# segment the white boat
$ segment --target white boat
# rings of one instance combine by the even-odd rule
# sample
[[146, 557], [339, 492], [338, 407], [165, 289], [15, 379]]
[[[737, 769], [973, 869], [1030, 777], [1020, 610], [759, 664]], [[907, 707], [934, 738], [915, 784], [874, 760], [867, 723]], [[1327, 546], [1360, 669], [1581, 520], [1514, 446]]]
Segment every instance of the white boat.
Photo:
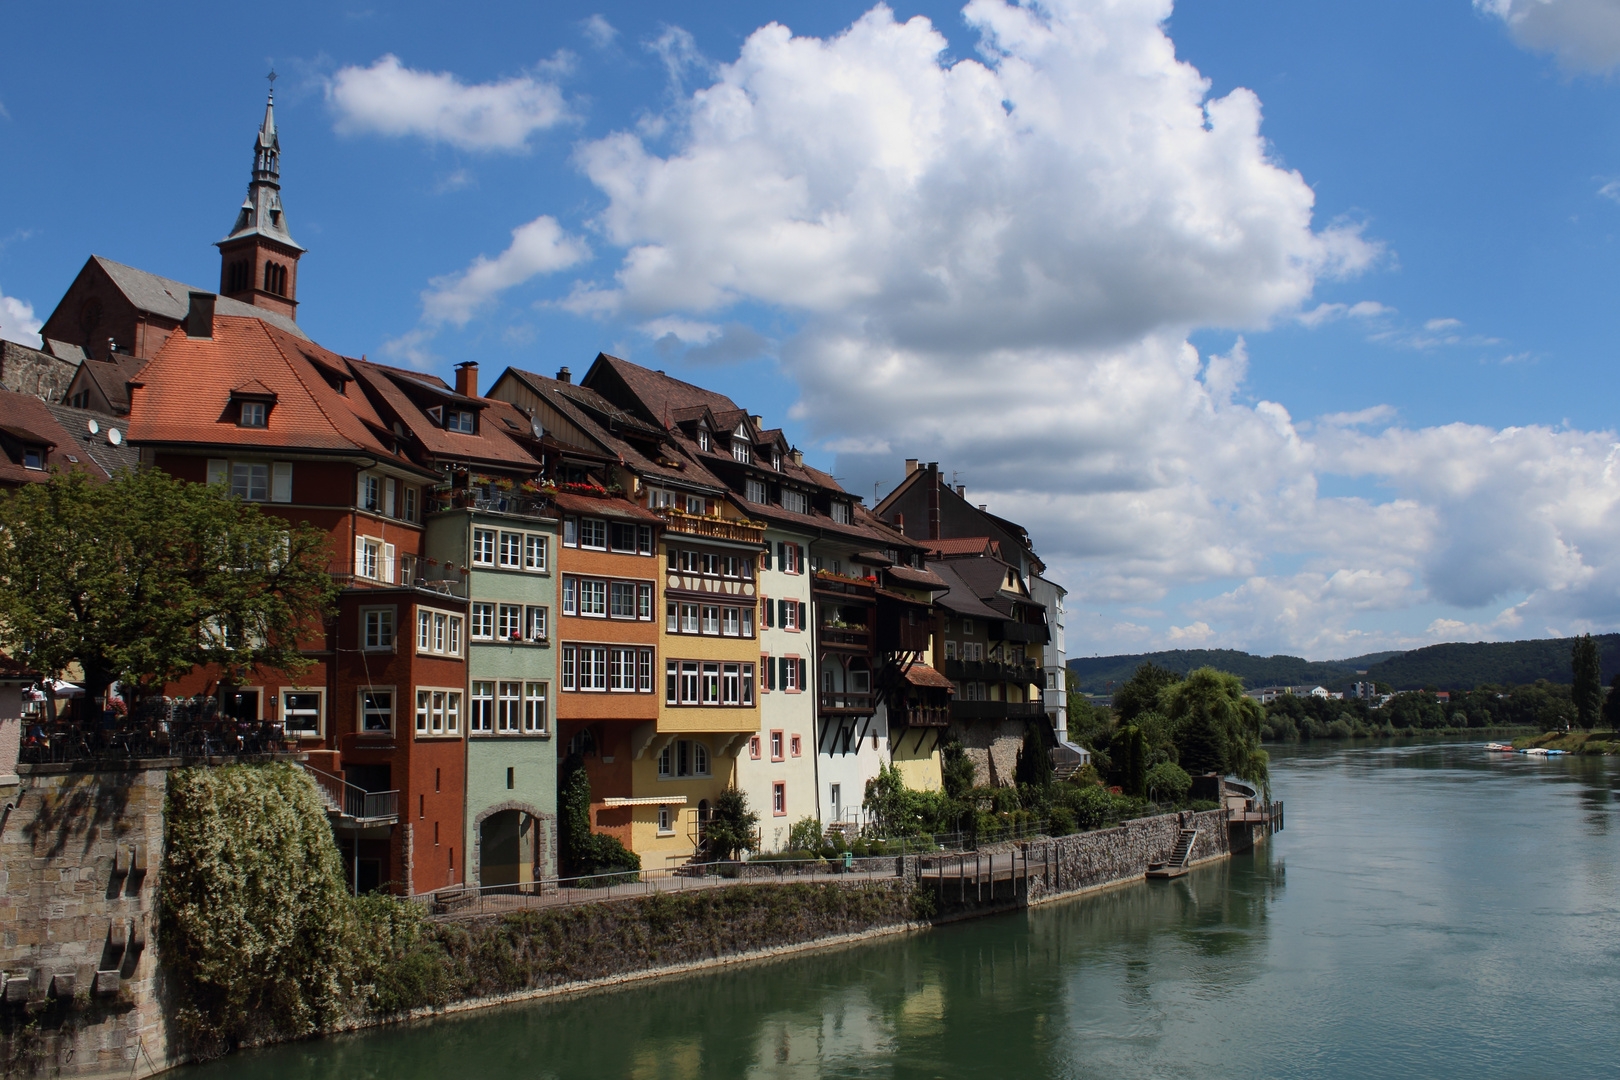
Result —
[[1522, 753], [1532, 756], [1548, 756], [1554, 753], [1562, 753], [1557, 751], [1550, 751], [1545, 748], [1533, 747], [1522, 751]]
[[1511, 744], [1496, 742], [1490, 742], [1483, 745], [1485, 750], [1492, 751], [1513, 752], [1514, 748]]

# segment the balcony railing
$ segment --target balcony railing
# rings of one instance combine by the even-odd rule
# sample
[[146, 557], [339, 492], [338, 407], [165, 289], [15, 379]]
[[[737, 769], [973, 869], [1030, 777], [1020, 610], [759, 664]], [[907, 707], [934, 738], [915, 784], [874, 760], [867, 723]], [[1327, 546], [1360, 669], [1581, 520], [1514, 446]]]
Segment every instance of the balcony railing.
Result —
[[819, 710], [825, 714], [848, 715], [856, 714], [869, 715], [876, 711], [876, 695], [869, 692], [833, 691], [820, 691], [818, 700]]
[[946, 727], [951, 719], [951, 709], [947, 706], [908, 706], [896, 712], [894, 719], [899, 726], [912, 727]]
[[1048, 629], [1043, 623], [1026, 623], [1006, 620], [1001, 622], [999, 635], [992, 628], [992, 636], [1004, 641], [1045, 644], [1048, 640]]
[[818, 641], [822, 646], [861, 651], [866, 651], [870, 648], [871, 634], [869, 628], [857, 626], [838, 627], [829, 625], [821, 625], [818, 630]]
[[950, 719], [962, 721], [983, 720], [1032, 719], [1046, 715], [1042, 703], [1018, 703], [998, 701], [953, 701], [950, 706]]
[[483, 489], [476, 488], [468, 490], [457, 490], [448, 497], [440, 496], [428, 504], [429, 513], [458, 509], [466, 509], [537, 518], [550, 518], [556, 516], [555, 504], [549, 495], [527, 493], [520, 491], [504, 492], [497, 488]]
[[812, 590], [816, 592], [850, 598], [853, 603], [870, 603], [875, 599], [876, 581], [849, 577], [826, 570], [820, 570], [815, 573], [812, 579]]
[[947, 678], [955, 680], [974, 680], [1008, 682], [1023, 684], [1038, 683], [1042, 681], [1040, 668], [1031, 660], [1021, 664], [1006, 663], [998, 661], [973, 661], [957, 659], [946, 659], [943, 670]]
[[398, 821], [398, 791], [371, 792], [349, 783], [342, 778], [312, 767], [305, 763], [304, 767], [315, 782], [322, 795], [322, 799], [329, 813], [364, 824], [386, 824]]
[[671, 506], [654, 510], [664, 521], [666, 531], [707, 538], [730, 540], [758, 544], [764, 544], [765, 523], [742, 519], [730, 519], [706, 515], [692, 515]]

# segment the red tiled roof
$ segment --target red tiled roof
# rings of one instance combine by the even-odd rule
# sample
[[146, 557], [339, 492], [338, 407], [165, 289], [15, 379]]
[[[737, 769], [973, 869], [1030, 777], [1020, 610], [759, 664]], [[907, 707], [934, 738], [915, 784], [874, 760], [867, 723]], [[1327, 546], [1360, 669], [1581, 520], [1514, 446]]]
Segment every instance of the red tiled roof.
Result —
[[[51, 467], [66, 470], [80, 469], [95, 479], [106, 479], [108, 474], [84, 453], [76, 441], [61, 425], [43, 401], [31, 395], [9, 391], [0, 391], [0, 430], [6, 434], [4, 453], [0, 453], [0, 484], [36, 483], [48, 480]], [[47, 448], [44, 457], [45, 470], [27, 469], [20, 460], [12, 461], [11, 453], [17, 451], [19, 443], [41, 445]]]
[[[133, 391], [128, 437], [134, 443], [179, 444], [360, 452], [405, 465], [407, 460], [391, 451], [376, 433], [388, 428], [362, 393], [341, 393], [329, 384], [318, 368], [345, 369], [344, 358], [257, 318], [215, 316], [213, 338], [193, 338], [176, 329], [144, 369]], [[265, 428], [240, 428], [228, 403], [233, 389], [254, 380], [277, 397]]]
[[895, 565], [887, 568], [885, 572], [897, 581], [911, 586], [941, 590], [949, 587], [945, 580], [931, 570], [924, 569], [920, 570], [908, 566]]
[[[607, 354], [599, 354], [593, 366], [603, 365], [616, 374], [640, 401], [652, 419], [661, 424], [666, 423], [668, 412], [704, 406], [716, 414], [738, 412], [738, 406], [728, 397]], [[588, 371], [585, 381], [591, 379]]]
[[906, 681], [914, 686], [940, 688], [954, 691], [954, 684], [934, 668], [925, 664], [917, 663], [912, 665], [905, 670]]
[[[503, 403], [492, 413], [489, 400], [463, 397], [437, 378], [351, 359], [349, 366], [369, 395], [375, 395], [381, 410], [403, 424], [428, 455], [466, 461], [536, 473], [540, 464], [495, 418], [513, 407]], [[399, 385], [403, 380], [413, 383], [418, 393], [427, 391], [445, 404], [460, 404], [480, 408], [482, 414], [475, 433], [453, 432], [434, 422], [408, 390]], [[519, 430], [524, 436], [529, 434], [529, 423], [524, 419]]]
[[601, 498], [558, 491], [554, 498], [558, 510], [565, 513], [633, 520], [662, 525], [664, 520], [650, 511], [622, 498], [617, 497]]
[[917, 541], [932, 554], [944, 556], [967, 555], [977, 556], [988, 555], [996, 557], [1000, 556], [999, 543], [987, 537], [972, 537], [968, 538], [951, 538]]

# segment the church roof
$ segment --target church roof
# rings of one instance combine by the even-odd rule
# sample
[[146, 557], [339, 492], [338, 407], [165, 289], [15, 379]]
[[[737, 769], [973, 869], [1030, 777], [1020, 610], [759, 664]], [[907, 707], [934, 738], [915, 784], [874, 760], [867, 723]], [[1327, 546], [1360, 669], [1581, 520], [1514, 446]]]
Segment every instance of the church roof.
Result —
[[255, 138], [253, 173], [246, 198], [240, 209], [232, 230], [219, 244], [223, 245], [248, 236], [262, 236], [301, 252], [306, 250], [294, 241], [288, 232], [279, 194], [279, 138], [274, 120], [272, 91], [267, 102], [264, 119]]
[[[191, 292], [211, 292], [101, 257], [92, 255], [89, 262], [100, 268], [127, 299], [140, 311], [152, 313], [176, 323], [184, 322], [189, 312]], [[218, 296], [215, 301], [215, 316], [235, 316], [259, 319], [297, 337], [307, 339], [306, 335], [290, 317], [223, 296]]]

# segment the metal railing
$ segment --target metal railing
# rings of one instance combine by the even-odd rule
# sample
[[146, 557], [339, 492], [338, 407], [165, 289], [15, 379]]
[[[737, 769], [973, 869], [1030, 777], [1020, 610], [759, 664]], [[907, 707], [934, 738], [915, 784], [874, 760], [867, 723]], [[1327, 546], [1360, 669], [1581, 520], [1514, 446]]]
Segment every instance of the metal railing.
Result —
[[75, 711], [81, 715], [51, 719], [37, 714], [23, 718], [19, 760], [26, 764], [59, 764], [83, 762], [116, 763], [142, 759], [180, 758], [194, 759], [285, 754], [296, 750], [282, 725], [260, 720], [239, 720], [221, 713], [217, 698], [199, 702], [152, 699], [138, 702], [129, 713], [98, 711], [81, 703]]
[[1034, 719], [1045, 715], [1045, 706], [1040, 702], [1026, 703], [995, 701], [977, 701], [957, 700], [950, 703], [950, 714], [953, 719], [964, 720], [1011, 719]]
[[742, 519], [730, 519], [706, 515], [693, 515], [672, 507], [662, 507], [652, 511], [664, 519], [666, 531], [696, 536], [763, 544], [763, 538], [766, 527], [765, 523]]
[[394, 821], [398, 819], [398, 791], [370, 792], [339, 777], [309, 765], [301, 763], [322, 791], [329, 810], [356, 821], [375, 823]]
[[903, 857], [897, 856], [870, 857], [829, 860], [764, 860], [690, 863], [674, 868], [611, 870], [588, 876], [543, 878], [527, 882], [445, 888], [411, 897], [437, 918], [456, 919], [640, 898], [663, 893], [685, 893], [745, 884], [796, 882], [834, 882], [853, 885], [893, 881], [903, 875]]

